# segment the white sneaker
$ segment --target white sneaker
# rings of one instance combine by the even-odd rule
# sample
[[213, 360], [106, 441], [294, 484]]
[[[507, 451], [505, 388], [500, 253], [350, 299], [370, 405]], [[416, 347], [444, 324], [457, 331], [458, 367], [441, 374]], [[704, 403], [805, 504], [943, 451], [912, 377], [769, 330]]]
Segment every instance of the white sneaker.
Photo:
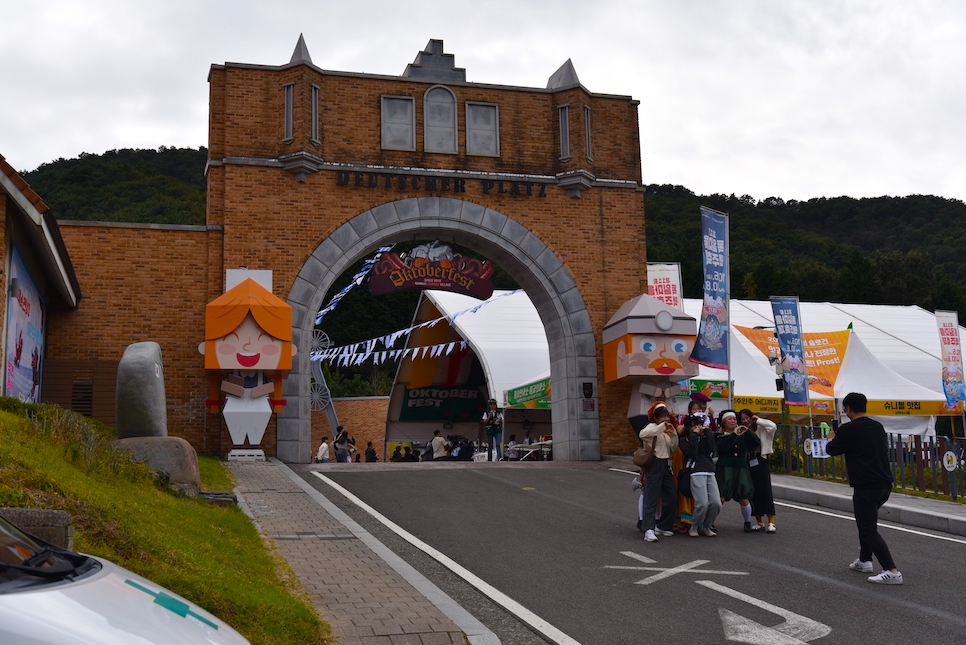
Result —
[[668, 531], [659, 529], [655, 529], [654, 533], [658, 536], [667, 537], [673, 537], [674, 535], [673, 531]]
[[862, 561], [857, 558], [854, 562], [849, 565], [849, 569], [862, 573], [871, 573], [873, 570], [873, 565], [872, 561]]
[[716, 537], [717, 533], [713, 529], [707, 528], [700, 528], [699, 531], [699, 535], [709, 537]]
[[903, 580], [901, 572], [892, 573], [890, 570], [883, 570], [879, 575], [868, 577], [869, 583], [893, 585], [899, 585], [903, 584]]
[[694, 525], [691, 525], [688, 532], [689, 537], [695, 537], [693, 538], [699, 537], [698, 527]]
[[773, 523], [768, 523], [766, 531], [769, 534], [773, 534], [777, 532], [777, 528], [775, 524]]
[[657, 542], [658, 538], [655, 534], [654, 530], [650, 529], [646, 531], [643, 540], [650, 542]]

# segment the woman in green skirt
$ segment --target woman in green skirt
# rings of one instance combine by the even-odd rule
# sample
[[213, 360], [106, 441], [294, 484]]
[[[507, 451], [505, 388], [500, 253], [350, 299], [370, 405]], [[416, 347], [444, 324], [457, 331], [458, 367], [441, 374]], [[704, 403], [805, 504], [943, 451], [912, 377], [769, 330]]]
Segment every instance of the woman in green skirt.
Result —
[[737, 413], [733, 410], [724, 410], [719, 414], [718, 423], [721, 434], [717, 437], [716, 444], [718, 459], [716, 466], [716, 478], [720, 492], [722, 504], [731, 499], [738, 501], [741, 509], [745, 532], [752, 533], [751, 522], [752, 509], [749, 501], [753, 494], [753, 486], [747, 458], [761, 445], [758, 437], [746, 427], [738, 424]]

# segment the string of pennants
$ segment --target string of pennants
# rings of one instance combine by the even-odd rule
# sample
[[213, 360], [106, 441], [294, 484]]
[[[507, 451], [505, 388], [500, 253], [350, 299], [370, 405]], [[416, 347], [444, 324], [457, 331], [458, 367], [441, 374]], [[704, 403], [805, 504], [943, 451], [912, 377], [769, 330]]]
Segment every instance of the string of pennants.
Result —
[[[460, 351], [465, 350], [468, 344], [464, 341], [454, 341], [445, 343], [400, 349], [394, 349], [395, 345], [400, 338], [407, 337], [415, 330], [434, 326], [443, 321], [451, 323], [461, 316], [478, 312], [481, 308], [498, 300], [523, 291], [518, 289], [486, 300], [473, 307], [465, 309], [448, 316], [444, 316], [378, 337], [346, 345], [313, 352], [310, 360], [327, 362], [342, 366], [351, 366], [360, 365], [371, 358], [376, 365], [388, 360], [433, 358], [450, 355], [458, 346]], [[380, 343], [384, 349], [376, 350]]]
[[335, 309], [344, 296], [355, 287], [361, 285], [367, 275], [372, 268], [379, 260], [383, 253], [389, 252], [395, 245], [395, 243], [379, 248], [374, 256], [366, 261], [358, 273], [354, 276], [349, 284], [331, 298], [328, 304], [318, 312], [315, 324], [318, 325], [324, 319], [325, 315]]

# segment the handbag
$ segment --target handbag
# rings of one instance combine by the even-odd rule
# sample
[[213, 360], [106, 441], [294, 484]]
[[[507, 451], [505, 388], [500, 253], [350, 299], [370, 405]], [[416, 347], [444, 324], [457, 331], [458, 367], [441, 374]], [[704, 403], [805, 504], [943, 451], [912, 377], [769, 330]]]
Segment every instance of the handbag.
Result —
[[645, 443], [640, 447], [636, 449], [632, 458], [634, 465], [645, 469], [649, 467], [653, 459], [656, 439], [656, 435], [650, 443]]

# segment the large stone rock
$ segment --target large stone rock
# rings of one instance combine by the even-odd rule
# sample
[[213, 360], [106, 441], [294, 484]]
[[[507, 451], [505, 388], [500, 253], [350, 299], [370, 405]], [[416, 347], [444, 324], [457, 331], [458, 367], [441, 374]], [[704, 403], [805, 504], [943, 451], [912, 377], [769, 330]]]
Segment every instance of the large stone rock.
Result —
[[132, 437], [117, 440], [113, 443], [118, 449], [131, 455], [136, 459], [144, 463], [155, 472], [168, 478], [173, 485], [191, 496], [197, 496], [200, 492], [201, 484], [196, 450], [185, 440], [178, 437]]
[[116, 393], [116, 431], [119, 439], [131, 437], [167, 437], [165, 387], [160, 344], [153, 342], [140, 342], [129, 345], [125, 350], [118, 367]]

